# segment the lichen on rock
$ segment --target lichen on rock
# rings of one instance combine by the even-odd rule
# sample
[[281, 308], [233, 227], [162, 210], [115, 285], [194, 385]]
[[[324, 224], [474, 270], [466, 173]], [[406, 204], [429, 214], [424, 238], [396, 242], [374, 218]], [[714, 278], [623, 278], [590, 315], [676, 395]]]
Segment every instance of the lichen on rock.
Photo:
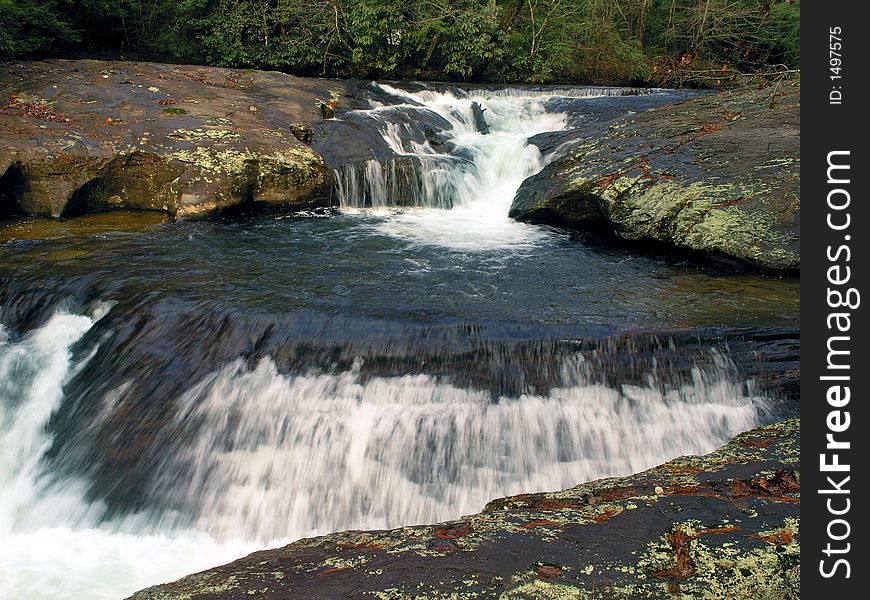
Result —
[[310, 131], [310, 124], [319, 118], [312, 101], [339, 83], [302, 79], [283, 74], [254, 72], [258, 85], [256, 91], [248, 85], [228, 86], [214, 84], [234, 75], [229, 70], [140, 63], [53, 60], [26, 63], [0, 75], [0, 103], [11, 97], [0, 109], [0, 217], [29, 216], [62, 217], [116, 210], [160, 211], [177, 218], [202, 218], [230, 208], [257, 203], [297, 210], [317, 207], [329, 203], [332, 173], [321, 157], [292, 134], [293, 128]]
[[799, 121], [799, 83], [788, 84], [774, 94], [774, 109], [761, 99], [772, 92], [753, 89], [703, 96], [677, 105], [661, 107], [614, 123], [598, 136], [577, 140], [572, 151], [523, 183], [509, 212], [513, 218], [601, 232], [627, 241], [656, 242], [771, 269], [794, 270], [799, 267], [799, 188], [800, 174]]

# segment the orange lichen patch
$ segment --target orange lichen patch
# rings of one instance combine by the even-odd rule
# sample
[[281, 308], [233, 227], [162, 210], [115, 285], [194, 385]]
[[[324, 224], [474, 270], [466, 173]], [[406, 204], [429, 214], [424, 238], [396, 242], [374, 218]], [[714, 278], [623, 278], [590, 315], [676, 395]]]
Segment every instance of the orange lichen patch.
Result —
[[561, 577], [564, 573], [563, 569], [555, 565], [539, 564], [536, 568], [537, 573], [543, 578], [549, 580], [557, 577]]
[[740, 528], [735, 525], [728, 526], [724, 526], [715, 528], [709, 528], [696, 531], [691, 535], [691, 539], [696, 539], [704, 535], [719, 535], [734, 532], [739, 530]]
[[335, 567], [337, 568], [332, 568], [319, 572], [318, 575], [325, 575], [332, 574], [343, 571], [347, 570], [347, 567]]
[[758, 539], [775, 546], [786, 545], [790, 544], [794, 537], [795, 531], [789, 528], [783, 528], [783, 529], [763, 534], [751, 534], [748, 536]]
[[162, 106], [167, 106], [177, 104], [177, 100], [173, 98], [165, 98], [167, 99], [162, 99], [157, 101], [158, 104]]
[[745, 202], [750, 198], [744, 195], [739, 197], [736, 199], [720, 203], [715, 206], [719, 208], [731, 206], [735, 206], [741, 204]]
[[672, 577], [681, 580], [685, 579], [691, 576], [695, 573], [695, 567], [690, 552], [690, 542], [692, 538], [682, 530], [679, 529], [666, 535], [666, 538], [674, 551], [676, 560], [675, 566], [671, 568], [658, 571], [651, 574], [655, 577]]
[[770, 445], [774, 440], [769, 438], [767, 439], [744, 439], [740, 440], [741, 445], [756, 447], [766, 447]]
[[718, 132], [722, 128], [723, 122], [710, 122], [705, 124], [704, 124], [700, 130], [700, 133], [707, 134]]
[[800, 196], [795, 201], [790, 204], [783, 212], [780, 217], [781, 218], [786, 216], [794, 212], [799, 207], [800, 203]]
[[646, 179], [657, 179], [656, 175], [652, 173], [651, 167], [647, 161], [644, 160], [639, 163], [639, 167], [642, 172], [642, 177]]
[[377, 550], [381, 549], [384, 547], [382, 542], [374, 540], [359, 542], [345, 541], [344, 540], [336, 542], [336, 547], [343, 549]]
[[529, 530], [533, 529], [537, 527], [544, 526], [557, 525], [558, 523], [554, 521], [550, 520], [542, 519], [537, 520], [533, 520], [519, 526], [520, 529]]
[[596, 523], [602, 523], [607, 521], [617, 515], [623, 513], [622, 509], [608, 508], [592, 518]]
[[[594, 185], [600, 188], [605, 188], [611, 185], [616, 181], [621, 178], [636, 170], [641, 170], [641, 178], [655, 181], [659, 179], [674, 179], [674, 175], [667, 173], [658, 173], [654, 172], [649, 162], [648, 158], [641, 158], [622, 171], [618, 171], [597, 180]], [[673, 149], [668, 148], [664, 148], [650, 155], [651, 156], [673, 154]]]
[[727, 119], [728, 120], [734, 120], [740, 117], [740, 113], [735, 113], [729, 110], [726, 110], [723, 114], [723, 118]]
[[615, 487], [601, 492], [594, 496], [590, 497], [589, 502], [590, 504], [594, 504], [598, 502], [609, 502], [634, 499], [639, 495], [637, 487], [633, 486], [625, 486], [621, 487]]
[[663, 495], [670, 496], [692, 496], [709, 495], [711, 494], [702, 492], [701, 486], [695, 485], [686, 485], [680, 486], [668, 486], [663, 488]]
[[607, 187], [611, 185], [617, 180], [622, 177], [626, 175], [626, 172], [616, 172], [601, 178], [595, 182], [595, 186], [600, 188]]
[[56, 113], [48, 107], [46, 103], [27, 101], [23, 100], [14, 95], [10, 95], [6, 103], [0, 106], [0, 114], [16, 115], [44, 121], [55, 122], [67, 124], [71, 123], [71, 120]]
[[434, 531], [434, 535], [439, 538], [451, 540], [463, 537], [472, 533], [473, 529], [470, 525], [457, 525], [440, 529]]
[[184, 78], [205, 85], [214, 85], [214, 82], [208, 79], [204, 72], [188, 73], [186, 72], [181, 74]]

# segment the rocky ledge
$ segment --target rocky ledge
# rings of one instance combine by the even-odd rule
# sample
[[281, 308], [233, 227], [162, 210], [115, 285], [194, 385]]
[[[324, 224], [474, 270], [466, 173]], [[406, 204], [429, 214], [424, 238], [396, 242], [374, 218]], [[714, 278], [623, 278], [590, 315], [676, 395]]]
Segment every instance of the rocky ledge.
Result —
[[37, 62], [0, 64], [0, 218], [21, 215], [61, 217], [116, 209], [160, 211], [176, 217], [204, 217], [229, 208], [254, 203], [306, 208], [328, 204], [332, 185], [332, 171], [309, 145], [313, 136], [312, 124], [320, 123], [333, 105], [353, 102], [350, 82], [298, 78], [277, 72], [243, 71], [207, 67], [78, 60], [54, 60]]
[[575, 140], [572, 151], [523, 183], [514, 200], [510, 214], [516, 219], [605, 233], [627, 241], [657, 242], [771, 269], [794, 270], [799, 269], [800, 87], [796, 81], [767, 87], [714, 94], [663, 107], [611, 123], [607, 129]]
[[372, 532], [349, 531], [300, 541], [279, 549], [257, 552], [230, 564], [136, 593], [133, 600], [277, 598], [587, 598], [591, 599], [670, 598], [795, 599], [799, 597], [799, 505], [800, 501], [799, 420], [793, 419], [739, 435], [724, 447], [704, 457], [683, 457], [637, 475], [595, 481], [559, 492], [526, 494], [491, 501], [481, 513], [446, 523]]

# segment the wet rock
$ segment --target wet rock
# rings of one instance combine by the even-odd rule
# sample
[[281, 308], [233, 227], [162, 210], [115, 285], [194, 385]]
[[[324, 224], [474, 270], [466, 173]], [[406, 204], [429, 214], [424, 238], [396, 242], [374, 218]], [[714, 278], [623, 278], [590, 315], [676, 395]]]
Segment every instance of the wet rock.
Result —
[[[594, 131], [582, 128], [568, 154], [524, 182], [514, 199], [510, 214], [515, 219], [600, 232], [626, 241], [657, 242], [771, 269], [794, 270], [799, 268], [800, 161], [799, 140], [799, 83], [774, 87], [730, 92], [691, 99], [678, 105], [656, 108]], [[563, 135], [557, 143], [568, 142]], [[554, 147], [554, 140], [543, 142]]]
[[486, 135], [491, 132], [484, 116], [484, 112], [486, 109], [481, 107], [481, 105], [477, 102], [472, 102], [471, 107], [474, 119], [476, 130], [480, 133]]
[[[319, 97], [339, 98], [361, 86], [357, 83], [297, 78], [283, 73], [141, 63], [54, 60], [1, 66], [0, 75], [0, 217], [22, 215], [61, 217], [118, 209], [160, 211], [176, 217], [205, 217], [229, 208], [259, 204], [300, 209], [328, 205], [332, 186], [332, 171], [317, 152], [309, 147], [313, 139], [313, 124], [321, 120], [317, 102]], [[347, 109], [360, 108], [366, 103], [348, 98]]]
[[666, 597], [799, 598], [799, 507], [800, 501], [799, 420], [793, 419], [742, 434], [720, 449], [703, 457], [683, 457], [633, 476], [598, 480], [559, 492], [524, 494], [492, 501], [479, 513], [448, 523], [372, 532], [350, 531], [300, 541], [283, 548], [257, 552], [232, 563], [138, 592], [132, 599], [145, 600], [241, 598], [251, 594], [261, 598], [494, 598], [662, 598]]
[[303, 123], [294, 123], [290, 125], [290, 129], [294, 136], [300, 141], [310, 146], [314, 139], [315, 135], [312, 129]]
[[321, 101], [318, 101], [318, 105], [321, 115], [325, 119], [331, 119], [335, 118], [334, 107], [329, 103]]

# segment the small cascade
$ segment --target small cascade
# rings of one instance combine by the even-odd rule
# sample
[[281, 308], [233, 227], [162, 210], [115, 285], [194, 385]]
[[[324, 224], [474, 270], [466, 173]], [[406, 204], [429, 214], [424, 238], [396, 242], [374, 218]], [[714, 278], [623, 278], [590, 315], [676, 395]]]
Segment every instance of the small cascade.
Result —
[[[251, 368], [237, 360], [206, 378], [184, 395], [173, 420], [167, 424], [164, 439], [184, 439], [168, 450], [151, 488], [154, 500], [173, 508], [168, 515], [186, 515], [180, 524], [208, 531], [222, 540], [237, 537], [265, 542], [281, 536], [301, 537], [345, 529], [377, 529], [443, 520], [478, 511], [491, 498], [538, 489], [561, 489], [589, 479], [644, 470], [677, 455], [701, 453], [758, 424], [768, 406], [765, 399], [748, 393], [744, 382], [734, 378], [733, 367], [723, 355], [715, 355], [712, 368], [695, 370], [690, 380], [674, 388], [655, 381], [615, 389], [590, 380], [582, 354], [562, 360], [559, 386], [543, 393], [493, 399], [488, 390], [458, 387], [448, 380], [422, 374], [362, 379], [358, 360], [351, 370], [336, 374], [285, 376], [268, 357]], [[174, 431], [194, 431], [181, 438]], [[189, 484], [177, 486], [179, 476]]]
[[[457, 95], [453, 92], [424, 91], [412, 93], [381, 84], [379, 88], [405, 102], [393, 107], [379, 107], [365, 112], [379, 130], [393, 157], [384, 161], [370, 160], [362, 164], [349, 164], [336, 171], [336, 189], [341, 207], [351, 209], [408, 206], [442, 209], [483, 209], [492, 218], [505, 219], [510, 201], [522, 181], [542, 168], [545, 162], [537, 148], [528, 144], [528, 138], [538, 133], [562, 130], [566, 123], [563, 115], [547, 112], [544, 103], [553, 93], [522, 95], [510, 89], [493, 92]], [[418, 114], [420, 124], [427, 121], [426, 115], [434, 115], [450, 125], [449, 129], [437, 134], [425, 125], [421, 128], [407, 121], [408, 112]], [[391, 120], [400, 114], [403, 121]]]
[[383, 163], [373, 159], [361, 164], [348, 164], [336, 173], [336, 190], [342, 209], [360, 209], [367, 208], [380, 209], [399, 206], [447, 209], [452, 207], [455, 190], [447, 176], [448, 170], [437, 166], [442, 162], [450, 162], [450, 156], [443, 159], [432, 157], [415, 157], [410, 156], [393, 159]]
[[[471, 331], [455, 339], [453, 354], [410, 350], [394, 345], [382, 356], [373, 345], [367, 355], [347, 362], [336, 351], [280, 341], [258, 358], [238, 358], [197, 379], [185, 379], [179, 396], [163, 396], [155, 407], [136, 352], [113, 353], [114, 335], [108, 328], [87, 337], [104, 308], [88, 316], [59, 312], [20, 340], [0, 329], [0, 483], [0, 575], [19, 598], [117, 598], [145, 586], [231, 560], [253, 550], [342, 529], [376, 529], [443, 520], [478, 511], [492, 498], [526, 491], [563, 488], [595, 478], [640, 471], [678, 455], [704, 453], [771, 418], [772, 402], [743, 377], [723, 347], [680, 351], [674, 340], [632, 337], [608, 342], [494, 342], [462, 348]], [[140, 484], [135, 496], [118, 505], [118, 488], [127, 487], [128, 473]], [[97, 375], [89, 363], [108, 360], [121, 372]], [[628, 366], [621, 359], [629, 349], [639, 354]], [[305, 353], [310, 365], [286, 358]], [[68, 390], [82, 390], [85, 396], [66, 398]], [[136, 438], [144, 423], [149, 434]]]

